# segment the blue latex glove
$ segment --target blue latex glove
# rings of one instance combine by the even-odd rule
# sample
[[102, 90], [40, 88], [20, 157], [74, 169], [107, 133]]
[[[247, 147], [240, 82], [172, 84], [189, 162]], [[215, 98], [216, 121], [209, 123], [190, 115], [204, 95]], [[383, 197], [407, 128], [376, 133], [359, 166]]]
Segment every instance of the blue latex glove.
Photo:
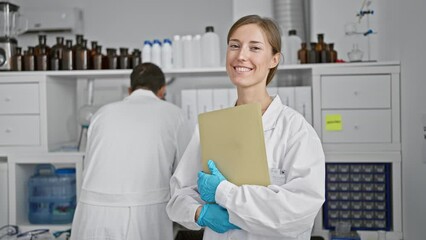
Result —
[[217, 168], [215, 164], [212, 160], [208, 160], [208, 166], [210, 170], [211, 174], [208, 174], [201, 171], [198, 174], [198, 180], [197, 182], [198, 186], [198, 190], [203, 201], [211, 203], [215, 202], [215, 196], [216, 190], [219, 184], [224, 180], [226, 180], [225, 178]]
[[197, 224], [203, 227], [208, 227], [214, 231], [218, 233], [224, 233], [230, 230], [235, 229], [240, 229], [240, 228], [233, 224], [229, 222], [229, 216], [228, 211], [224, 208], [217, 204], [205, 204], [202, 208], [202, 209], [197, 221]]

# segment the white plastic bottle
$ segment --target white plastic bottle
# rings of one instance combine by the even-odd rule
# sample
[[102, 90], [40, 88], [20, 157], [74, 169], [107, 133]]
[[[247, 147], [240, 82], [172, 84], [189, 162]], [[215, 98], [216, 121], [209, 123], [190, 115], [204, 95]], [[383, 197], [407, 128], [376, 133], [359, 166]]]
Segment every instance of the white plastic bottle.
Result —
[[187, 35], [183, 37], [183, 67], [186, 68], [192, 68], [194, 67], [193, 50], [192, 41], [192, 37], [191, 35]]
[[152, 44], [149, 40], [145, 40], [144, 43], [144, 45], [142, 49], [142, 62], [151, 62], [151, 58]]
[[214, 30], [213, 26], [206, 26], [206, 31], [203, 35], [201, 41], [202, 66], [207, 67], [219, 67], [220, 65], [220, 49], [219, 38], [218, 34], [214, 32]]
[[202, 35], [198, 34], [194, 36], [192, 44], [193, 48], [193, 59], [194, 67], [197, 68], [201, 67], [201, 36]]
[[161, 45], [161, 41], [157, 39], [156, 38], [153, 42], [151, 56], [151, 62], [155, 64], [159, 67], [161, 68], [162, 66], [161, 54], [161, 50], [162, 46]]
[[174, 35], [173, 40], [172, 46], [173, 62], [173, 68], [177, 68], [178, 69], [183, 68], [183, 46], [181, 37], [178, 35]]
[[299, 49], [300, 49], [302, 41], [301, 39], [297, 34], [296, 29], [295, 31], [294, 29], [289, 31], [289, 35], [287, 39], [287, 46], [289, 50], [288, 52], [287, 50], [289, 57], [289, 64], [298, 64], [298, 58], [297, 54]]
[[162, 56], [161, 57], [162, 63], [162, 67], [165, 69], [171, 69], [172, 67], [172, 44], [171, 40], [166, 38], [167, 39], [164, 39], [162, 48], [161, 49]]

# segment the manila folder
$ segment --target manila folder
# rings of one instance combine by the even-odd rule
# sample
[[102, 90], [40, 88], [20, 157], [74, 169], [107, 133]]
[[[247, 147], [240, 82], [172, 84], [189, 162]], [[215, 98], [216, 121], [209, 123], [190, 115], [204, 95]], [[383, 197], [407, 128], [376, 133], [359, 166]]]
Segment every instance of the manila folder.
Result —
[[269, 173], [264, 140], [262, 117], [260, 104], [247, 104], [230, 108], [203, 113], [199, 115], [199, 128], [200, 134], [202, 166], [204, 172], [210, 173], [207, 164], [207, 160], [213, 160], [218, 168], [227, 180], [239, 186], [244, 185], [255, 185], [268, 186], [270, 183]]

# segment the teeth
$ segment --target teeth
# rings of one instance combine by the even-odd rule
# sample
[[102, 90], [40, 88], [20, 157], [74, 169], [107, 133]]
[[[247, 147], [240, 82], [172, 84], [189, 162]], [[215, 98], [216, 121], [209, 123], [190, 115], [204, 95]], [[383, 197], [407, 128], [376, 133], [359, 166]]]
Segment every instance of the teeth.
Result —
[[242, 67], [236, 67], [235, 69], [240, 72], [247, 72], [251, 70], [250, 68]]

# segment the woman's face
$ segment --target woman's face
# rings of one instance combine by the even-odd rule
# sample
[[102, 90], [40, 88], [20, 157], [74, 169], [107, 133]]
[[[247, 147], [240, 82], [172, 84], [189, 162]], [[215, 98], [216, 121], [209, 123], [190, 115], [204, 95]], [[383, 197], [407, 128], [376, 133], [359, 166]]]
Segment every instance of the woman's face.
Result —
[[259, 85], [266, 87], [266, 81], [269, 70], [277, 65], [279, 60], [279, 54], [273, 55], [271, 45], [270, 45], [266, 36], [260, 27], [255, 24], [248, 24], [240, 27], [231, 35], [227, 48], [226, 67], [229, 76], [233, 84], [238, 87], [246, 88]]

